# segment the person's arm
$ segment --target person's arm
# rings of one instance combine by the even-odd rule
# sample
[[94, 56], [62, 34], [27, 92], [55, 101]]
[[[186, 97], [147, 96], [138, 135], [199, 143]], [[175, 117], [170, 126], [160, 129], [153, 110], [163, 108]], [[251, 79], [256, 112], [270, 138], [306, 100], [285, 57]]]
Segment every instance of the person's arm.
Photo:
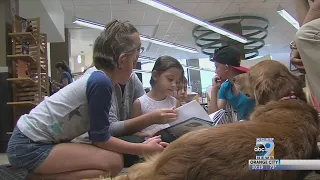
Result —
[[311, 6], [303, 22], [303, 24], [305, 24], [313, 20], [320, 18], [320, 2], [319, 0], [315, 0], [313, 4]]
[[140, 80], [136, 74], [137, 73], [133, 73], [132, 77], [134, 81], [134, 85], [135, 89], [134, 90], [134, 94], [133, 101], [134, 101], [138, 98], [145, 94], [146, 93], [143, 87], [143, 85]]
[[112, 84], [111, 80], [106, 77], [100, 72], [94, 72], [89, 78], [87, 84], [88, 111], [90, 127], [88, 134], [89, 134], [89, 138], [94, 146], [108, 150], [117, 152], [122, 153], [139, 155], [143, 153], [144, 144], [139, 144], [129, 143], [119, 139], [111, 137], [109, 130], [110, 123], [109, 122], [109, 112], [111, 104], [112, 92]]
[[57, 86], [61, 87], [62, 85], [62, 84], [54, 80], [53, 79], [52, 84], [55, 84], [53, 85]]
[[213, 78], [212, 83], [211, 93], [210, 100], [208, 103], [208, 114], [211, 114], [219, 110], [220, 109], [225, 109], [227, 103], [226, 99], [227, 99], [225, 94], [226, 92], [226, 83], [222, 83], [219, 77], [217, 76]]
[[89, 134], [89, 138], [94, 146], [107, 150], [126, 154], [141, 155], [143, 156], [162, 151], [169, 144], [162, 142], [160, 136], [157, 136], [149, 139], [143, 143], [130, 143], [110, 136], [109, 129], [109, 112], [111, 104], [112, 94], [112, 84], [111, 80], [107, 78], [104, 74], [100, 72], [96, 72], [91, 75], [88, 80], [87, 85], [87, 92], [89, 121], [90, 127], [88, 134]]
[[125, 132], [124, 125], [124, 121], [120, 121], [118, 117], [117, 108], [118, 107], [116, 103], [113, 98], [112, 103], [112, 105], [109, 114], [110, 130], [110, 134], [113, 136], [117, 137], [121, 136], [126, 135]]
[[136, 99], [133, 104], [132, 106], [132, 110], [130, 116], [130, 118], [134, 118], [142, 115], [141, 108], [141, 104], [139, 99]]
[[141, 115], [137, 117], [127, 120], [123, 121], [125, 122], [124, 126], [125, 124], [126, 133], [128, 134], [132, 134], [140, 131], [145, 128], [154, 124], [167, 124], [172, 122], [176, 120], [177, 118], [177, 114], [175, 108], [169, 108], [165, 109], [159, 109], [149, 113]]
[[62, 83], [60, 87], [62, 88], [68, 85], [68, 79], [67, 78], [63, 78], [62, 81]]
[[[154, 117], [152, 113], [147, 113], [124, 121], [124, 126], [126, 134], [129, 135], [139, 132], [143, 129], [154, 124], [157, 124]], [[137, 112], [133, 113], [132, 114], [132, 115], [136, 115], [139, 113]]]
[[[301, 73], [305, 74], [306, 72], [298, 50], [297, 49], [296, 44], [293, 40], [290, 44], [291, 53], [290, 54], [290, 63]], [[298, 21], [300, 25], [300, 27], [304, 25], [306, 23], [305, 20], [310, 8], [308, 0], [296, 0], [296, 12]]]
[[[111, 124], [110, 127], [111, 135], [118, 137], [120, 136], [131, 135], [140, 131], [143, 129], [156, 123], [156, 121], [152, 114], [152, 113], [141, 115], [141, 109], [140, 112], [140, 116], [138, 115], [137, 117], [138, 111], [133, 109], [137, 108], [137, 104], [133, 107], [132, 111], [135, 111], [133, 115], [131, 111], [131, 116], [136, 116], [134, 117], [123, 121], [119, 121], [119, 119], [117, 115], [116, 116], [116, 111], [117, 105], [115, 101], [112, 101], [112, 106], [109, 115], [109, 120]], [[139, 104], [140, 106], [140, 102], [139, 100]]]
[[309, 4], [308, 0], [296, 0], [296, 12], [298, 21], [301, 27], [304, 23], [304, 21], [306, 17], [310, 7]]
[[63, 72], [61, 76], [61, 82], [63, 83], [60, 83], [60, 88], [62, 88], [68, 85], [69, 83], [68, 79], [72, 77], [71, 76], [69, 73], [65, 72]]
[[141, 155], [145, 153], [144, 152], [143, 144], [139, 143], [130, 143], [114, 137], [109, 137], [111, 138], [107, 140], [109, 141], [103, 142], [93, 142], [93, 145], [97, 147], [111, 151], [117, 152], [125, 154]]
[[[224, 94], [225, 94], [224, 90], [222, 89], [220, 89], [212, 88], [211, 93], [211, 98], [209, 103], [208, 104], [208, 114], [211, 114], [219, 110], [220, 109], [224, 109], [226, 106], [227, 102]], [[218, 95], [219, 93], [219, 97]]]

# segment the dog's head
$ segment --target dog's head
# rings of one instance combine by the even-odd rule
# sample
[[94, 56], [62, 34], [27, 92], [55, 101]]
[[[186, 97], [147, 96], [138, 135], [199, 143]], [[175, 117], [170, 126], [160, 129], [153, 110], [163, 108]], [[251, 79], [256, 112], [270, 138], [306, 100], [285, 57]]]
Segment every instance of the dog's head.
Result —
[[250, 69], [247, 73], [244, 73], [234, 77], [233, 81], [237, 89], [244, 94], [246, 94], [248, 97], [256, 99], [257, 105], [264, 104], [270, 101], [275, 100], [279, 100], [282, 98], [290, 96], [291, 92], [294, 92], [296, 97], [301, 100], [306, 101], [305, 95], [302, 91], [303, 85], [302, 81], [298, 77], [294, 75], [281, 63], [277, 61], [271, 60], [266, 60], [260, 62], [252, 67]]

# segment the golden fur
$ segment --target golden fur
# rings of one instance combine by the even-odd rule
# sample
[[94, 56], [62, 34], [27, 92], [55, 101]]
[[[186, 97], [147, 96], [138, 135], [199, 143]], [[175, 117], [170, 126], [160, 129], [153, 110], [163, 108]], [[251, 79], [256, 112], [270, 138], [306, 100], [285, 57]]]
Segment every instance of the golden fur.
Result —
[[[305, 101], [301, 86], [297, 78], [292, 75], [285, 66], [278, 62], [274, 61], [263, 61], [252, 67], [248, 73], [240, 75], [234, 79], [238, 88], [250, 96], [257, 99], [257, 108], [252, 114], [249, 121], [222, 125], [215, 127], [203, 129], [191, 132], [184, 135], [169, 145], [165, 151], [146, 160], [146, 162], [137, 164], [130, 168], [127, 175], [117, 177], [116, 180], [250, 180], [294, 180], [302, 178], [300, 171], [248, 171], [248, 159], [255, 159], [254, 149], [256, 138], [263, 137], [270, 137], [275, 139], [275, 159], [308, 159], [315, 158], [318, 152], [317, 145], [318, 125], [317, 112], [310, 106]], [[292, 89], [300, 99], [280, 100], [281, 98], [289, 95]]]

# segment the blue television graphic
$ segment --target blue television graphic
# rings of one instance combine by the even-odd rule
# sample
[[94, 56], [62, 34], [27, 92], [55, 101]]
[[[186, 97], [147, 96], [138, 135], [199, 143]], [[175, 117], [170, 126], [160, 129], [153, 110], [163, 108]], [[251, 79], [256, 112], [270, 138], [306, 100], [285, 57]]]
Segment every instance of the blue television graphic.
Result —
[[254, 149], [254, 151], [256, 154], [256, 159], [274, 159], [274, 149], [275, 145], [274, 142], [274, 138], [256, 138], [256, 145]]

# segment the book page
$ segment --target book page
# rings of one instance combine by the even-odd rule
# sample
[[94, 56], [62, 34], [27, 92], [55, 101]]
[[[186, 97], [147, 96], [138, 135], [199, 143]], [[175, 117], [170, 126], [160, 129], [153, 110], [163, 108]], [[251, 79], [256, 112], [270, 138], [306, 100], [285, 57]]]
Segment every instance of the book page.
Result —
[[209, 115], [210, 118], [213, 122], [215, 126], [218, 122], [219, 124], [219, 122], [225, 114], [225, 110], [221, 109]]
[[171, 126], [173, 126], [177, 124], [188, 120], [192, 118], [196, 118], [204, 120], [209, 122], [212, 123], [212, 121], [208, 114], [198, 102], [194, 100], [176, 109], [178, 117], [177, 120], [169, 124]]

